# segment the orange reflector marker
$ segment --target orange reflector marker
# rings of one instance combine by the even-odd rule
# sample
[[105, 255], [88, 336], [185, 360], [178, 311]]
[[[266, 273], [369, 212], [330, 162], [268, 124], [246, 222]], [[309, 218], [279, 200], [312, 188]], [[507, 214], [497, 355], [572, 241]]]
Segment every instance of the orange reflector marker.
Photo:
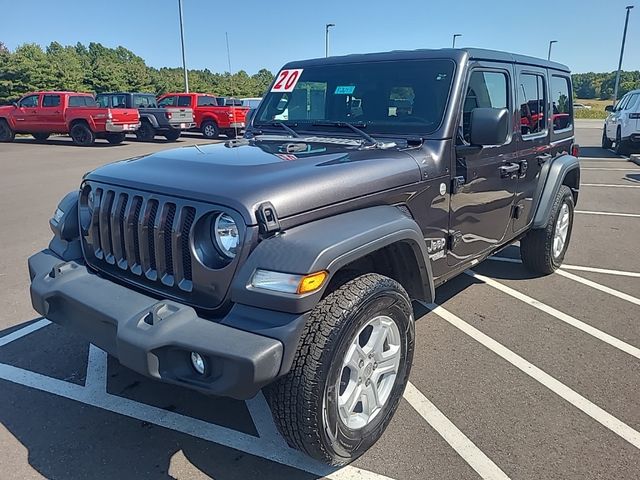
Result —
[[297, 294], [303, 294], [312, 292], [321, 288], [328, 276], [328, 272], [324, 271], [314, 273], [304, 276], [300, 281], [297, 290]]

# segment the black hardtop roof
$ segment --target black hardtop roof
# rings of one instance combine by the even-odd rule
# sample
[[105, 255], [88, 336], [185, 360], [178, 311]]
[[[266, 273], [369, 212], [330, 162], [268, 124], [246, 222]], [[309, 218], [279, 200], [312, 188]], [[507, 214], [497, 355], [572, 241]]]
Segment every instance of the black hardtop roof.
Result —
[[448, 48], [444, 49], [431, 49], [399, 50], [386, 52], [355, 54], [290, 62], [284, 67], [289, 68], [310, 66], [382, 61], [421, 59], [452, 59], [458, 63], [463, 62], [468, 59], [497, 61], [502, 62], [523, 64], [553, 69], [565, 72], [571, 72], [568, 66], [559, 63], [533, 57], [494, 50], [471, 48], [465, 48], [455, 49]]

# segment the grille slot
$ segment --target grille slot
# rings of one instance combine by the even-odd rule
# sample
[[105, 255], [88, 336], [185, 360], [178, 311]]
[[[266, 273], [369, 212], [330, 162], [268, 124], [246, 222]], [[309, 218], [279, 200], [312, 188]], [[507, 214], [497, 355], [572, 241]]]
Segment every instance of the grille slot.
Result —
[[[97, 263], [96, 267], [111, 271], [113, 267], [121, 272], [125, 271], [142, 281], [160, 282], [167, 287], [176, 286], [185, 292], [192, 292], [192, 260], [189, 245], [189, 235], [196, 218], [197, 211], [194, 207], [150, 197], [139, 192], [127, 192], [105, 186], [93, 188], [93, 209], [90, 226], [84, 238], [85, 245]], [[105, 264], [115, 266], [109, 268]]]

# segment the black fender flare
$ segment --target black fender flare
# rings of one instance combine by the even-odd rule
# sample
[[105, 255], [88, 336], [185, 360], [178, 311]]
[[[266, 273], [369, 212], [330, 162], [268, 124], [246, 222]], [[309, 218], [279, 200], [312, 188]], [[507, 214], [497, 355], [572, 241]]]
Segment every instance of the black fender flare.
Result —
[[231, 287], [231, 298], [233, 302], [274, 310], [293, 313], [303, 313], [313, 309], [320, 299], [329, 281], [319, 291], [304, 295], [287, 294], [251, 288], [250, 283], [256, 269], [298, 274], [305, 274], [325, 270], [332, 276], [342, 267], [377, 250], [395, 243], [404, 242], [412, 248], [422, 280], [420, 301], [431, 302], [436, 298], [431, 265], [422, 233], [417, 223], [393, 206], [376, 206], [328, 217], [298, 226], [260, 242], [240, 268]]
[[149, 114], [145, 113], [146, 114], [140, 114], [140, 118], [142, 122], [143, 119], [149, 122], [154, 128], [158, 128], [159, 127], [159, 123], [157, 119], [153, 114]]
[[533, 222], [532, 229], [544, 228], [547, 223], [553, 203], [558, 191], [565, 181], [565, 179], [570, 172], [577, 170], [577, 184], [570, 187], [577, 193], [579, 188], [580, 172], [580, 166], [578, 158], [571, 155], [566, 154], [555, 158], [549, 165], [544, 185], [536, 211]]

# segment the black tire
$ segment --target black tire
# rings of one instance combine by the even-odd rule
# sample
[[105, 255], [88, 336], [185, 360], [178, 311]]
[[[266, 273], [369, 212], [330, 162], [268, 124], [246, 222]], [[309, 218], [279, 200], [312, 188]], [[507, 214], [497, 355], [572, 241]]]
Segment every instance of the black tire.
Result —
[[110, 133], [105, 135], [105, 137], [109, 144], [116, 145], [120, 144], [124, 141], [126, 137], [126, 133]]
[[610, 149], [612, 146], [612, 141], [607, 137], [606, 132], [606, 125], [603, 129], [603, 132], [601, 146], [604, 149]]
[[172, 142], [177, 141], [181, 134], [181, 130], [177, 129], [172, 129], [166, 132], [165, 132], [164, 136], [168, 141]]
[[[527, 268], [533, 272], [546, 275], [552, 273], [562, 265], [570, 241], [573, 223], [574, 209], [574, 199], [570, 188], [563, 184], [559, 190], [554, 201], [547, 224], [544, 228], [530, 230], [520, 243], [520, 252], [523, 263]], [[565, 203], [568, 207], [569, 216], [566, 237], [563, 248], [558, 254], [554, 254], [554, 239], [559, 216]]]
[[76, 123], [71, 127], [70, 134], [74, 144], [81, 146], [88, 146], [92, 145], [95, 141], [96, 136], [94, 132], [90, 128], [87, 124], [83, 123]]
[[138, 141], [146, 142], [150, 142], [154, 140], [156, 132], [153, 126], [147, 121], [142, 121], [140, 126], [135, 133]]
[[[296, 448], [321, 461], [337, 466], [347, 464], [361, 455], [377, 441], [385, 430], [397, 408], [408, 380], [413, 357], [415, 332], [411, 304], [407, 294], [400, 284], [389, 278], [376, 274], [366, 274], [353, 279], [327, 295], [311, 313], [304, 330], [289, 373], [264, 390], [276, 424], [290, 446]], [[374, 317], [382, 314], [392, 319], [399, 331], [400, 359], [398, 370], [383, 407], [371, 418], [371, 422], [358, 429], [350, 429], [340, 417], [336, 404], [339, 391], [344, 385], [344, 372], [342, 361], [348, 349], [358, 336], [358, 332]], [[371, 367], [375, 368], [370, 360], [365, 369], [371, 374]]]
[[220, 132], [218, 125], [214, 121], [208, 120], [203, 123], [201, 127], [201, 131], [204, 137], [210, 139], [215, 139], [219, 138]]
[[614, 149], [616, 154], [619, 155], [625, 155], [629, 152], [627, 146], [621, 137], [621, 130], [619, 126], [616, 133], [615, 149], [614, 147]]
[[[238, 137], [238, 133], [237, 135], [235, 129], [225, 130], [225, 135], [230, 139], [234, 139]], [[238, 132], [239, 134], [239, 131]]]
[[33, 138], [40, 142], [46, 141], [50, 136], [50, 134], [48, 133], [32, 133]]
[[8, 124], [5, 119], [0, 119], [0, 142], [12, 142], [15, 138], [15, 133]]

